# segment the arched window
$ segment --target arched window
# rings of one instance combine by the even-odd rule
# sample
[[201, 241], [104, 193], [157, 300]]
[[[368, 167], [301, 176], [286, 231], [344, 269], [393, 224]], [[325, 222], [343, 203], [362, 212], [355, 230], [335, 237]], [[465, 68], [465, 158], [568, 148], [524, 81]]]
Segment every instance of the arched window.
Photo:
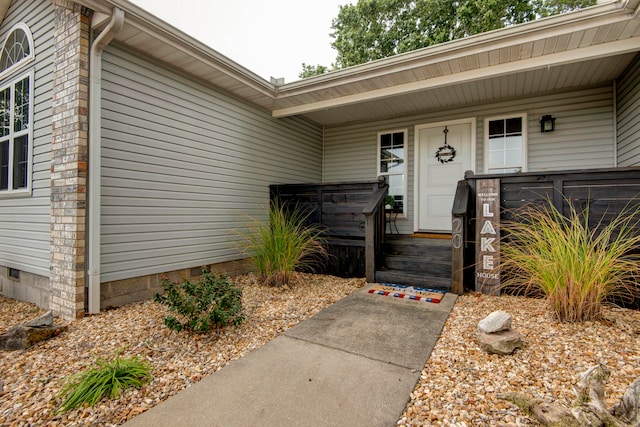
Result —
[[0, 55], [0, 75], [4, 75], [7, 71], [15, 68], [24, 62], [27, 62], [34, 57], [33, 48], [33, 42], [30, 30], [25, 24], [17, 24], [10, 31], [4, 41]]
[[[23, 24], [17, 24], [9, 32], [3, 44], [0, 53], [0, 197], [6, 194], [29, 193], [31, 188], [32, 150], [33, 128], [33, 69], [24, 70], [24, 66], [31, 62], [34, 57], [33, 42], [29, 28]], [[20, 74], [13, 73], [21, 69]]]

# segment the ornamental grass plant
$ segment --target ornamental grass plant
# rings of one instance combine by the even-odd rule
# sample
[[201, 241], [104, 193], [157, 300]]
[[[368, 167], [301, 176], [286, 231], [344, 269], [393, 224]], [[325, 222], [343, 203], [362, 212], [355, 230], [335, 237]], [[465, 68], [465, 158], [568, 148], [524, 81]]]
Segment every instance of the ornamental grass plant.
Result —
[[151, 379], [151, 367], [149, 363], [137, 357], [124, 358], [118, 357], [110, 362], [98, 359], [96, 363], [97, 367], [67, 377], [64, 385], [59, 394], [64, 400], [59, 409], [60, 413], [85, 405], [93, 406], [104, 397], [111, 398], [116, 398], [126, 389], [132, 387], [140, 387]]
[[501, 248], [501, 263], [503, 286], [517, 294], [536, 295], [546, 297], [553, 312], [559, 321], [576, 322], [600, 318], [603, 305], [618, 301], [632, 301], [639, 296], [640, 260], [640, 231], [638, 227], [640, 219], [640, 208], [632, 209], [626, 208], [611, 220], [600, 219], [595, 227], [589, 227], [589, 203], [581, 213], [569, 202], [569, 214], [565, 216], [549, 202], [548, 206], [528, 206], [514, 212], [514, 219], [501, 225], [505, 235]]
[[270, 203], [267, 222], [252, 218], [246, 232], [241, 233], [243, 237], [242, 246], [243, 252], [249, 256], [263, 282], [270, 286], [284, 286], [289, 284], [293, 275], [296, 270], [314, 271], [317, 266], [327, 259], [328, 255], [323, 243], [322, 230], [319, 226], [306, 223], [309, 215], [297, 206], [289, 206], [280, 203], [276, 200]]

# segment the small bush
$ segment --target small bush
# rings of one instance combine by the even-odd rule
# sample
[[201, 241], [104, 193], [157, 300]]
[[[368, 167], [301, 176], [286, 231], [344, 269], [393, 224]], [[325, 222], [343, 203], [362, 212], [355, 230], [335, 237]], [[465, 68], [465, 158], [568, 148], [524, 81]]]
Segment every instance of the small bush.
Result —
[[113, 398], [119, 396], [122, 391], [130, 387], [140, 387], [151, 378], [150, 372], [151, 368], [150, 364], [136, 357], [124, 359], [119, 357], [111, 361], [97, 360], [98, 367], [77, 373], [67, 378], [65, 384], [59, 393], [59, 397], [65, 397], [58, 411], [64, 412], [86, 404], [93, 406], [104, 397]]
[[546, 297], [556, 317], [561, 321], [573, 322], [597, 319], [601, 314], [602, 306], [614, 300], [632, 300], [638, 295], [639, 287], [637, 280], [640, 275], [640, 261], [638, 254], [640, 247], [639, 219], [640, 209], [625, 210], [608, 222], [602, 220], [594, 227], [589, 226], [589, 205], [582, 214], [570, 203], [569, 215], [565, 217], [549, 202], [550, 207], [529, 207], [514, 213], [514, 220], [500, 225], [507, 234], [501, 246], [501, 268], [503, 272], [503, 286], [524, 294], [541, 294]]
[[232, 324], [239, 325], [244, 319], [242, 313], [242, 291], [231, 284], [226, 277], [213, 274], [204, 269], [202, 277], [194, 282], [184, 279], [179, 283], [175, 283], [165, 278], [161, 279], [164, 291], [164, 295], [156, 294], [153, 300], [168, 307], [170, 311], [177, 313], [178, 317], [171, 315], [167, 316], [164, 320], [165, 325], [171, 329], [179, 332], [183, 330], [193, 333], [205, 333], [213, 328], [217, 328]]
[[250, 258], [265, 284], [272, 286], [283, 286], [289, 284], [292, 274], [297, 270], [314, 271], [314, 266], [327, 259], [327, 252], [323, 244], [322, 231], [318, 226], [306, 224], [308, 215], [298, 208], [288, 209], [276, 201], [271, 203], [267, 222], [262, 222], [256, 219], [252, 220], [247, 232], [243, 233], [242, 249]]

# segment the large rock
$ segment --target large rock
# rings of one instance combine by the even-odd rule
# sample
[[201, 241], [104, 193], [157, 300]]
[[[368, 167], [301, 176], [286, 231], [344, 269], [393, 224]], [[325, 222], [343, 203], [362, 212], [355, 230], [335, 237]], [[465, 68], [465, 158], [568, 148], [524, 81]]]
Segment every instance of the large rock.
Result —
[[488, 334], [494, 333], [502, 331], [509, 330], [512, 328], [512, 318], [510, 314], [504, 311], [500, 310], [491, 313], [485, 318], [480, 321], [478, 325], [478, 329], [482, 332]]
[[48, 311], [42, 315], [32, 320], [27, 322], [23, 323], [23, 326], [36, 327], [45, 327], [52, 326], [54, 322], [53, 311]]
[[521, 347], [523, 343], [521, 335], [517, 332], [511, 329], [493, 333], [486, 333], [479, 330], [477, 336], [480, 347], [485, 351], [489, 353], [505, 355], [510, 354], [517, 348]]
[[44, 315], [23, 324], [14, 326], [1, 335], [0, 333], [0, 349], [5, 350], [18, 350], [28, 348], [37, 343], [58, 335], [67, 329], [67, 325], [53, 325], [53, 315], [51, 311], [44, 314]]

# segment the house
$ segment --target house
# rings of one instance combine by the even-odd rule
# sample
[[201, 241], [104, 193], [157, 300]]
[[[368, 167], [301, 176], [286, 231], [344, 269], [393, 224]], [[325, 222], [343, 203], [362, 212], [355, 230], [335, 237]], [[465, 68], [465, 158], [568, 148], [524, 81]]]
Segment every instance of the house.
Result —
[[370, 181], [385, 175], [398, 209], [397, 226], [400, 233], [451, 231], [451, 209], [457, 181], [469, 170], [477, 174], [633, 167], [640, 166], [640, 0], [615, 0], [582, 10], [454, 41], [297, 82], [269, 82], [125, 0], [0, 0], [0, 99], [3, 103], [0, 143], [0, 293], [47, 307], [70, 319], [110, 306], [150, 297], [158, 288], [161, 273], [174, 277], [196, 275], [203, 264], [228, 272], [245, 270], [235, 231], [245, 224], [245, 215], [263, 216], [271, 184], [319, 182]]

